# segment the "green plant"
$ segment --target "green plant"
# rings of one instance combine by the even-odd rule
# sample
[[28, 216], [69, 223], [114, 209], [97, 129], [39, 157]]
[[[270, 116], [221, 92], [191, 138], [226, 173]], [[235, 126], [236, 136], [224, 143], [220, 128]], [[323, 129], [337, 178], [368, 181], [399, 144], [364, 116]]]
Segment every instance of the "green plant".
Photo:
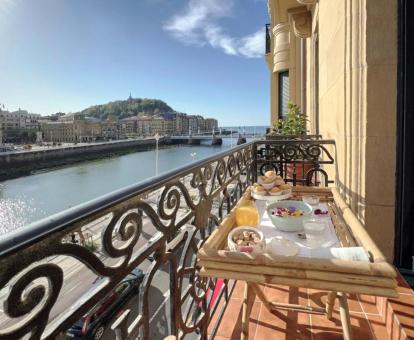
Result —
[[288, 106], [288, 110], [285, 116], [279, 119], [277, 123], [274, 124], [272, 128], [271, 135], [303, 135], [307, 133], [306, 125], [308, 120], [306, 114], [301, 112], [300, 108], [295, 104], [289, 101]]
[[84, 246], [87, 249], [91, 252], [95, 252], [98, 248], [98, 245], [92, 240], [94, 239], [92, 239], [85, 241]]

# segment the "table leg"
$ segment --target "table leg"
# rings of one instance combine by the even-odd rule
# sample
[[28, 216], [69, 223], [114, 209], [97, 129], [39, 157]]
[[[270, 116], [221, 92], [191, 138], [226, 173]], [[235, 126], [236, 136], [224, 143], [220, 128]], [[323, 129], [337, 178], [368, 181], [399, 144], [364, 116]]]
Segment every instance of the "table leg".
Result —
[[251, 304], [250, 304], [252, 292], [252, 290], [248, 282], [245, 282], [245, 286], [243, 302], [242, 309], [242, 325], [241, 340], [248, 340], [249, 334], [249, 321], [251, 309]]
[[335, 300], [337, 296], [337, 292], [331, 291], [332, 292], [328, 292], [326, 306], [326, 313], [328, 320], [331, 320], [332, 318], [332, 314], [335, 301]]
[[262, 302], [265, 308], [270, 312], [272, 311], [271, 304], [267, 298], [263, 291], [257, 283], [249, 283], [250, 288], [254, 293]]
[[338, 298], [340, 306], [340, 314], [343, 331], [344, 339], [347, 340], [352, 340], [353, 338], [351, 323], [350, 318], [349, 311], [346, 294], [344, 293], [338, 293]]

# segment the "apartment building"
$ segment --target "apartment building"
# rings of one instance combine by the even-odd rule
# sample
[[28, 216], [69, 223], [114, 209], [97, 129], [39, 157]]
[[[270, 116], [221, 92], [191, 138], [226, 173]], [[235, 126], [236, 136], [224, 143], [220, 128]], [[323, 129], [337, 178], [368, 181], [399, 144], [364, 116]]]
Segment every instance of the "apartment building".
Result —
[[308, 116], [310, 133], [321, 134], [323, 138], [335, 140], [337, 157], [336, 183], [355, 214], [390, 260], [394, 255], [395, 219], [397, 88], [397, 2], [385, 0], [366, 1], [358, 0], [269, 0], [269, 10], [271, 21], [268, 27], [266, 59], [271, 78], [270, 90], [271, 124], [285, 114], [288, 100], [296, 103]]

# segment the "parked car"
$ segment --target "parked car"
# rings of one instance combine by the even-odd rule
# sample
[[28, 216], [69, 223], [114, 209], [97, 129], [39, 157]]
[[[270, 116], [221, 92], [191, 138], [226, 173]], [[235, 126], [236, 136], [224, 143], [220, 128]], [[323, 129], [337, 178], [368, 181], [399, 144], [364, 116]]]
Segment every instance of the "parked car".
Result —
[[93, 308], [72, 326], [67, 332], [68, 339], [97, 340], [101, 339], [108, 324], [113, 318], [132, 297], [139, 292], [140, 285], [144, 277], [144, 273], [140, 269], [136, 268], [121, 281], [110, 293]]

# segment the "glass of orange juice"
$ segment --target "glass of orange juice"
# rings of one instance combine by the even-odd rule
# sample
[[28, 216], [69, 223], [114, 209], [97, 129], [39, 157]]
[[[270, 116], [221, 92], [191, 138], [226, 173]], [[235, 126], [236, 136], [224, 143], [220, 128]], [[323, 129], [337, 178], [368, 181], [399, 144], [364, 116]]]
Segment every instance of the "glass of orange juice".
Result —
[[237, 226], [246, 226], [257, 227], [259, 223], [259, 213], [254, 201], [249, 201], [249, 203], [240, 207], [237, 208], [235, 214], [236, 222]]

